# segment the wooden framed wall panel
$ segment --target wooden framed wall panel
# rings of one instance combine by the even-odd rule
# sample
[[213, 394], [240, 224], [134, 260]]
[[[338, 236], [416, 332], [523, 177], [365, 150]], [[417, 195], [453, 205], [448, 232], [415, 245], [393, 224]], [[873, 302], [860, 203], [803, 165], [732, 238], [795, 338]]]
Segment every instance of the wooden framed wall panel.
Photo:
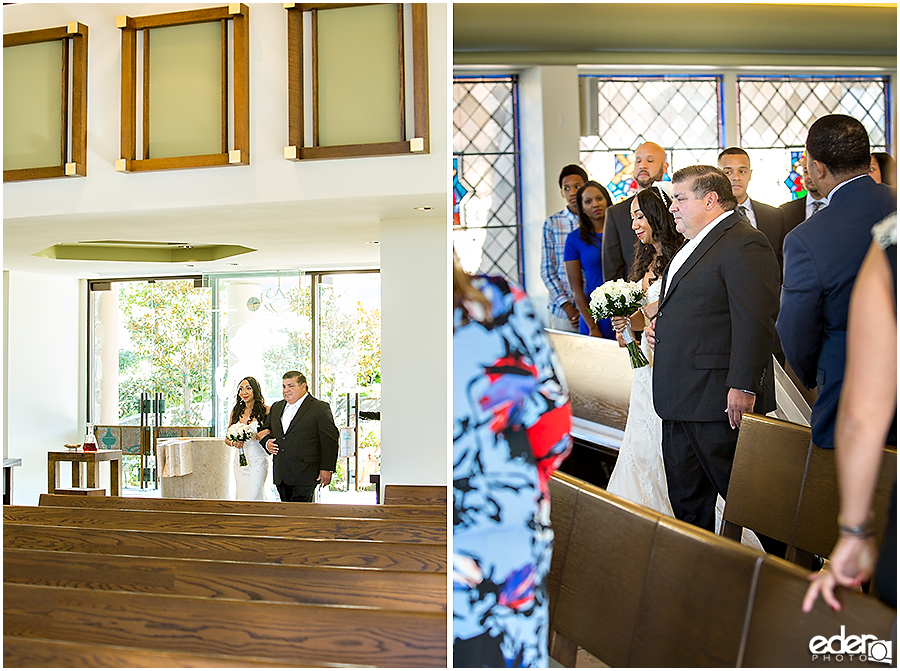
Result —
[[[372, 6], [364, 3], [286, 3], [288, 30], [288, 108], [289, 113], [288, 144], [284, 151], [284, 158], [292, 160], [343, 158], [424, 153], [429, 152], [427, 25], [426, 5], [422, 3], [399, 4], [397, 20], [397, 54], [399, 91], [396, 97], [397, 123], [400, 132], [397, 140], [327, 144], [327, 138], [320, 137], [320, 77], [317, 11]], [[312, 59], [312, 82], [306, 81], [304, 73], [304, 21], [309, 21], [312, 44], [307, 52]], [[304, 126], [309, 115], [308, 106], [312, 109], [312, 135], [308, 138]], [[412, 125], [407, 121], [407, 94], [412, 96]], [[407, 59], [406, 44], [411, 45], [412, 57]], [[407, 40], [405, 25], [411, 26], [411, 34]], [[312, 97], [311, 101], [306, 99], [307, 88]]]
[[[122, 90], [120, 158], [116, 162], [116, 171], [133, 172], [250, 164], [249, 103], [249, 8], [243, 4], [232, 4], [224, 7], [139, 17], [121, 16], [116, 19], [122, 34]], [[165, 149], [157, 148], [154, 138], [160, 136], [158, 127], [151, 121], [160, 117], [158, 88], [150, 87], [153, 80], [153, 63], [151, 41], [158, 42], [162, 36], [171, 37], [172, 33], [158, 33], [151, 37], [152, 30], [187, 26], [204, 23], [216, 23], [220, 32], [215, 49], [220, 63], [213, 68], [219, 80], [215, 108], [220, 118], [214, 141], [205, 145], [186, 146], [185, 155], [171, 155], [178, 152], [169, 146]], [[138, 104], [138, 63], [141, 67], [141, 104]], [[228, 62], [229, 44], [233, 44], [232, 63]], [[204, 150], [214, 147], [212, 152], [198, 154], [196, 149]], [[140, 140], [137, 130], [142, 129]], [[229, 108], [230, 97], [234, 101]]]
[[85, 176], [87, 172], [87, 72], [88, 26], [77, 22], [73, 22], [62, 27], [23, 32], [4, 35], [4, 47], [15, 47], [60, 41], [60, 66], [61, 89], [59, 93], [59, 164], [4, 169], [4, 181], [15, 181], [73, 176]]

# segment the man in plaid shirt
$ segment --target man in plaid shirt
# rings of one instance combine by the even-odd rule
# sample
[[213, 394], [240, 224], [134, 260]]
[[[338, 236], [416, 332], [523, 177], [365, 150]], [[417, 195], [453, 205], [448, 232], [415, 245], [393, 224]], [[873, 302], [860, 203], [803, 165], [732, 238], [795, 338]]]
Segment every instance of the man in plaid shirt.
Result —
[[563, 260], [566, 237], [579, 226], [579, 217], [576, 202], [576, 195], [581, 186], [589, 179], [585, 170], [577, 165], [568, 165], [560, 172], [559, 181], [562, 196], [568, 205], [560, 211], [548, 217], [544, 222], [541, 267], [541, 277], [549, 292], [549, 328], [578, 333], [579, 313], [575, 304], [566, 273]]

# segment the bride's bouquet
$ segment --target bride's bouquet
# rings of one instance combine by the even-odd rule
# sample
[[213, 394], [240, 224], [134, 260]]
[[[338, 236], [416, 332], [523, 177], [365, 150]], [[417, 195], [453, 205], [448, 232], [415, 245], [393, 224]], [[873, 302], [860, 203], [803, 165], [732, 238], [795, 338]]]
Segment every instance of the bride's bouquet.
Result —
[[[239, 422], [230, 426], [226, 431], [226, 438], [234, 442], [244, 442], [250, 439], [254, 436], [252, 429], [247, 425]], [[240, 448], [239, 462], [239, 466], [247, 466], [248, 464], [243, 447]]]
[[[628, 282], [621, 279], [606, 282], [591, 293], [589, 306], [593, 317], [597, 320], [613, 317], [628, 317], [646, 304], [646, 298], [640, 282]], [[633, 369], [645, 366], [649, 363], [636, 342], [629, 324], [622, 333], [628, 350], [631, 364]]]

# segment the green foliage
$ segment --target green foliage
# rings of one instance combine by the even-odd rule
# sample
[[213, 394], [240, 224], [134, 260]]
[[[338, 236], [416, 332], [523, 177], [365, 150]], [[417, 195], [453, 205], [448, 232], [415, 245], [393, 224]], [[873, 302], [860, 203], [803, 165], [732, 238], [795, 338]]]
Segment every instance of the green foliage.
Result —
[[166, 404], [168, 422], [185, 425], [199, 424], [202, 420], [200, 405], [211, 399], [211, 357], [210, 344], [212, 335], [209, 291], [195, 290], [192, 280], [169, 280], [152, 283], [124, 283], [120, 285], [119, 302], [123, 323], [136, 350], [120, 352], [119, 413], [136, 410], [140, 391], [161, 392]]

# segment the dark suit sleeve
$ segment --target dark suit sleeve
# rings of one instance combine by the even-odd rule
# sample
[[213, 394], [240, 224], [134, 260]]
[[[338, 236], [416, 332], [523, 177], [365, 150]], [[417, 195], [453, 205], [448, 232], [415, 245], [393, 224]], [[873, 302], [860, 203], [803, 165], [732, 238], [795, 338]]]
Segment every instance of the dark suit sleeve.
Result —
[[796, 234], [792, 233], [785, 238], [785, 275], [777, 328], [786, 359], [808, 390], [816, 387], [816, 374], [824, 329], [823, 298], [824, 293], [818, 270], [806, 245]]
[[326, 402], [320, 401], [316, 419], [318, 435], [321, 453], [320, 470], [335, 471], [338, 454], [338, 438], [339, 432], [334, 422], [330, 407]]
[[267, 429], [271, 432], [261, 440], [260, 444], [265, 448], [267, 444], [270, 440], [274, 438], [274, 434], [272, 430], [271, 421], [273, 413], [274, 403], [266, 417], [263, 421], [259, 428], [258, 432], [262, 432], [262, 430]]
[[608, 209], [604, 227], [603, 239], [601, 243], [602, 253], [602, 267], [604, 282], [620, 278], [625, 278], [625, 265], [618, 228], [615, 223], [620, 208], [615, 207]]
[[732, 344], [726, 385], [731, 388], [754, 392], [758, 395], [763, 393], [767, 375], [771, 369], [772, 350], [775, 336], [775, 322], [779, 307], [778, 292], [780, 273], [776, 257], [766, 238], [760, 234], [745, 237], [741, 244], [735, 248], [731, 261], [722, 267], [727, 287], [731, 324]]

